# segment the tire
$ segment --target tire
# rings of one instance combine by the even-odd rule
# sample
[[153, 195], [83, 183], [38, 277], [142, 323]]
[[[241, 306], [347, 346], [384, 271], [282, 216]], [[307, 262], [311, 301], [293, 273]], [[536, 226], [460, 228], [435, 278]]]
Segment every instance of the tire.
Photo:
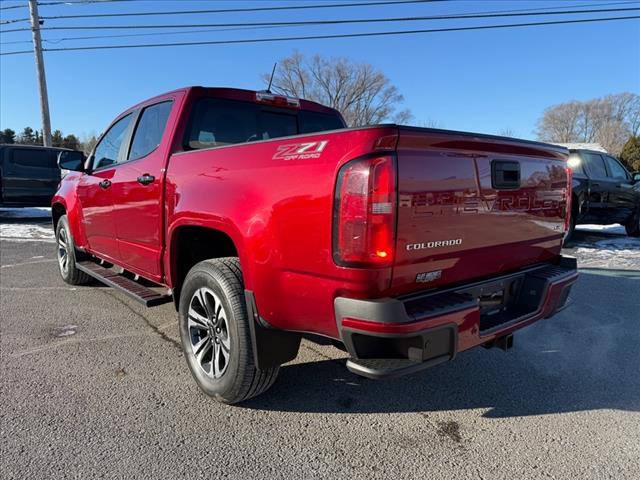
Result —
[[179, 327], [183, 351], [193, 377], [202, 391], [222, 403], [231, 404], [241, 402], [264, 392], [274, 384], [280, 366], [260, 371], [254, 364], [253, 350], [246, 307], [242, 274], [238, 257], [229, 257], [202, 261], [194, 266], [187, 275], [181, 290], [179, 310]]
[[633, 237], [640, 237], [640, 212], [639, 210], [625, 226], [625, 229], [628, 236]]
[[61, 276], [66, 283], [73, 285], [80, 285], [90, 283], [91, 277], [77, 268], [76, 264], [79, 253], [75, 248], [75, 244], [69, 226], [67, 216], [63, 215], [58, 221], [55, 234], [57, 248], [56, 252], [57, 256], [59, 269]]

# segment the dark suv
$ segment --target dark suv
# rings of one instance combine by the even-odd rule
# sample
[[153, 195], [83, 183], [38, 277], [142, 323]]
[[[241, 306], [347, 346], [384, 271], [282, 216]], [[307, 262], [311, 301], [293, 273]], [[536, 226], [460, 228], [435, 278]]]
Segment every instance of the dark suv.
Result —
[[568, 162], [573, 171], [573, 190], [571, 224], [565, 240], [569, 238], [574, 229], [576, 224], [589, 223], [606, 225], [616, 223], [624, 225], [629, 236], [640, 237], [640, 173], [631, 174], [617, 159], [603, 152], [588, 150], [570, 150], [570, 156]]
[[57, 165], [57, 156], [59, 152], [67, 149], [17, 144], [1, 144], [0, 149], [0, 205], [7, 207], [18, 207], [49, 206], [52, 198], [56, 190], [61, 177], [60, 170]]

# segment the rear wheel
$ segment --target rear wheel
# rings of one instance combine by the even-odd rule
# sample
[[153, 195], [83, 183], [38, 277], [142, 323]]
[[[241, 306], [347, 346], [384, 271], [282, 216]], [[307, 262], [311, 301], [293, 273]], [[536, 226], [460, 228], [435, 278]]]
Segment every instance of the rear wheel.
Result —
[[181, 342], [185, 357], [192, 374], [198, 385], [205, 393], [224, 403], [237, 403], [263, 393], [274, 384], [280, 367], [261, 370], [255, 367], [249, 325], [250, 319], [247, 314], [242, 276], [239, 261], [236, 257], [228, 257], [203, 261], [195, 265], [188, 273], [181, 291], [179, 309]]
[[57, 247], [56, 251], [57, 255], [59, 270], [64, 281], [72, 285], [77, 285], [89, 283], [91, 281], [91, 277], [77, 268], [76, 264], [79, 253], [76, 250], [69, 226], [67, 216], [63, 215], [58, 221], [56, 229], [56, 241]]
[[625, 226], [626, 232], [628, 236], [635, 237], [640, 237], [640, 212], [639, 210]]

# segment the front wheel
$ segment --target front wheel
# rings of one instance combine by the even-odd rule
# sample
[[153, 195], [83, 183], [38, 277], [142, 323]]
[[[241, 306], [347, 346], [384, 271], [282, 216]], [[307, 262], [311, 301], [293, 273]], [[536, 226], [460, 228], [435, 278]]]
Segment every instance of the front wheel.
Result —
[[280, 367], [261, 370], [255, 366], [249, 326], [250, 319], [247, 314], [244, 292], [244, 287], [239, 260], [235, 256], [202, 261], [194, 266], [187, 275], [180, 295], [179, 316], [181, 341], [184, 354], [191, 372], [199, 387], [208, 395], [223, 403], [231, 404], [240, 402], [263, 393], [274, 384]]
[[91, 277], [77, 268], [76, 264], [78, 253], [75, 248], [74, 242], [66, 215], [63, 215], [58, 221], [55, 234], [57, 247], [56, 251], [59, 269], [61, 276], [66, 283], [73, 285], [79, 285], [91, 282]]

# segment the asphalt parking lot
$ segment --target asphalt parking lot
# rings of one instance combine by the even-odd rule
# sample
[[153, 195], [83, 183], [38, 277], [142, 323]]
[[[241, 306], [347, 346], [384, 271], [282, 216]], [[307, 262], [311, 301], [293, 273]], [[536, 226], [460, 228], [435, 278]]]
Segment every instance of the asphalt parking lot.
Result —
[[[343, 352], [304, 341], [298, 359], [282, 368], [278, 382], [267, 394], [239, 406], [223, 406], [202, 395], [191, 378], [179, 348], [176, 315], [171, 304], [149, 310], [105, 286], [70, 287], [59, 278], [50, 239], [4, 235], [0, 247], [0, 289], [2, 314], [0, 324], [0, 461], [2, 478], [283, 478], [640, 478], [640, 271], [596, 268], [584, 269], [572, 295], [573, 305], [551, 320], [540, 322], [515, 335], [515, 348], [509, 352], [479, 349], [460, 354], [455, 361], [409, 377], [382, 382], [363, 379], [346, 372]], [[6, 232], [25, 221], [5, 219]], [[46, 230], [46, 218], [29, 223]]]

